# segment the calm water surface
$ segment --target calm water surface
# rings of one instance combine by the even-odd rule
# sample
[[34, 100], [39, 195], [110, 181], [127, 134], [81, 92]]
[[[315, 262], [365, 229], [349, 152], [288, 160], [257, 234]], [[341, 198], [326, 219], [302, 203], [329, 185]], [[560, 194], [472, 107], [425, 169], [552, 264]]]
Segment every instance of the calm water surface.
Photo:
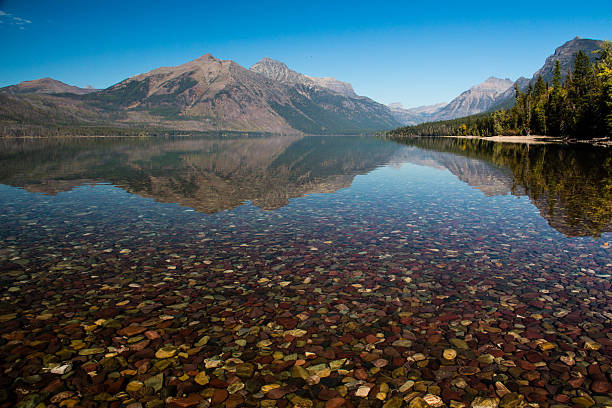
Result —
[[19, 406], [163, 406], [376, 406], [477, 405], [482, 401], [550, 406], [606, 406], [612, 403], [612, 256], [612, 157], [610, 149], [579, 146], [498, 144], [476, 140], [422, 139], [399, 143], [363, 137], [278, 137], [261, 138], [28, 140], [0, 141], [0, 368], [0, 407]]

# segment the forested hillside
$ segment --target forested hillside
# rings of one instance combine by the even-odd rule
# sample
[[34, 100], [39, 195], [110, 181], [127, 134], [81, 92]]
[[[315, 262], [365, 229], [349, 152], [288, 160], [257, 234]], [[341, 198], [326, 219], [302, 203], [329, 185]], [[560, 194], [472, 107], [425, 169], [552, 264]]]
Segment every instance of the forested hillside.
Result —
[[545, 135], [589, 139], [612, 135], [612, 43], [605, 41], [597, 52], [596, 62], [592, 63], [587, 55], [581, 51], [575, 54], [573, 68], [563, 81], [559, 61], [555, 63], [554, 75], [550, 83], [545, 82], [541, 76], [524, 93], [515, 85], [515, 103], [513, 108], [446, 121], [427, 123], [399, 128], [390, 132], [390, 136], [451, 136], [468, 135], [481, 136], [504, 135]]

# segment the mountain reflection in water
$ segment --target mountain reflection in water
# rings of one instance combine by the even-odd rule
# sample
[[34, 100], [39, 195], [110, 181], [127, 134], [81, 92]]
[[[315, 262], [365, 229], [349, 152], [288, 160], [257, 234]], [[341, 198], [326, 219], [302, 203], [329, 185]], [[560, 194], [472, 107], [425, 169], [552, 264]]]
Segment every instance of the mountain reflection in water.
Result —
[[499, 143], [476, 139], [434, 138], [415, 138], [404, 140], [403, 144], [410, 147], [402, 159], [409, 162], [448, 169], [461, 180], [490, 196], [511, 194], [519, 196], [527, 195], [552, 227], [567, 236], [598, 236], [602, 233], [612, 231], [612, 153], [609, 148], [584, 145], [541, 144], [536, 145]]
[[313, 137], [274, 136], [241, 138], [106, 139], [4, 140], [0, 147], [0, 183], [52, 195], [84, 184], [111, 183], [131, 193], [168, 203], [177, 203], [208, 214], [234, 208], [248, 201], [265, 210], [273, 210], [288, 204], [290, 199], [313, 193], [333, 193], [352, 184], [355, 175], [367, 173], [382, 165], [400, 166], [405, 162], [447, 170], [464, 182], [490, 196], [511, 194], [527, 195], [552, 227], [567, 236], [598, 236], [603, 232], [612, 231], [612, 160], [609, 149], [586, 146], [505, 144], [472, 139], [428, 138], [411, 139], [398, 144], [370, 137]]

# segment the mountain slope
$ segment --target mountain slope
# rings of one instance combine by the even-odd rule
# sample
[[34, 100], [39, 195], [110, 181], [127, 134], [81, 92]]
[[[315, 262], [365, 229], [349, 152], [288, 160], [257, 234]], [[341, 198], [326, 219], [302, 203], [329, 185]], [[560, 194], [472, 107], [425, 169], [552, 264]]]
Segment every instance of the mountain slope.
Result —
[[544, 65], [539, 70], [535, 72], [532, 78], [532, 82], [534, 82], [540, 74], [546, 82], [551, 82], [554, 74], [554, 66], [557, 59], [560, 63], [560, 66], [563, 79], [565, 79], [567, 72], [573, 68], [573, 63], [574, 55], [580, 51], [583, 51], [593, 62], [596, 58], [596, 54], [592, 53], [600, 48], [603, 42], [599, 40], [583, 39], [579, 37], [576, 37], [557, 48], [553, 54], [546, 58]]
[[353, 132], [392, 128], [398, 124], [387, 107], [364, 97], [351, 98], [303, 78], [308, 77], [287, 69], [269, 76], [246, 69], [232, 61], [217, 59], [209, 54], [177, 67], [164, 67], [125, 80], [101, 92], [84, 96], [86, 100], [99, 107], [123, 110], [127, 116], [126, 121], [158, 121], [177, 128], [204, 130], [214, 129], [304, 133]]
[[513, 83], [511, 80], [491, 77], [484, 82], [474, 86], [464, 92], [454, 99], [448, 104], [433, 114], [431, 118], [432, 121], [448, 120], [471, 115], [488, 111], [496, 102], [496, 98], [502, 93], [512, 87]]
[[234, 62], [216, 59], [210, 53], [199, 58], [176, 67], [164, 67], [129, 78], [98, 93], [84, 96], [90, 103], [110, 110], [119, 110], [125, 112], [127, 122], [142, 121], [148, 122], [157, 121], [179, 128], [198, 130], [231, 129], [236, 130], [256, 130], [278, 132], [295, 132], [295, 130], [267, 104], [264, 100], [275, 100], [278, 104], [288, 101], [286, 86], [254, 75]]
[[18, 84], [0, 88], [0, 92], [4, 93], [15, 94], [37, 93], [40, 94], [52, 94], [69, 93], [78, 95], [82, 95], [98, 91], [97, 89], [89, 88], [81, 88], [64, 83], [47, 77], [40, 79], [22, 82]]

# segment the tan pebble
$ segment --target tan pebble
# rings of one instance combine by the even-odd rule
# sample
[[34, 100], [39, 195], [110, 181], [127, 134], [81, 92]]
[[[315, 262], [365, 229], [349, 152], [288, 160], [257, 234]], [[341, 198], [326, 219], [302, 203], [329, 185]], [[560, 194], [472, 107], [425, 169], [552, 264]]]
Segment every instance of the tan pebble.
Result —
[[434, 407], [440, 407], [444, 405], [444, 403], [442, 399], [438, 396], [432, 394], [428, 394], [423, 397], [423, 399], [429, 406]]
[[197, 374], [194, 381], [200, 385], [205, 385], [209, 383], [210, 379], [206, 374], [205, 372], [201, 372]]
[[127, 384], [126, 389], [125, 387], [126, 392], [135, 392], [141, 389], [144, 385], [142, 382], [138, 381], [132, 381]]
[[282, 387], [278, 384], [268, 384], [270, 385], [265, 385], [261, 387], [261, 392], [265, 394], [266, 393], [273, 389], [279, 388]]

